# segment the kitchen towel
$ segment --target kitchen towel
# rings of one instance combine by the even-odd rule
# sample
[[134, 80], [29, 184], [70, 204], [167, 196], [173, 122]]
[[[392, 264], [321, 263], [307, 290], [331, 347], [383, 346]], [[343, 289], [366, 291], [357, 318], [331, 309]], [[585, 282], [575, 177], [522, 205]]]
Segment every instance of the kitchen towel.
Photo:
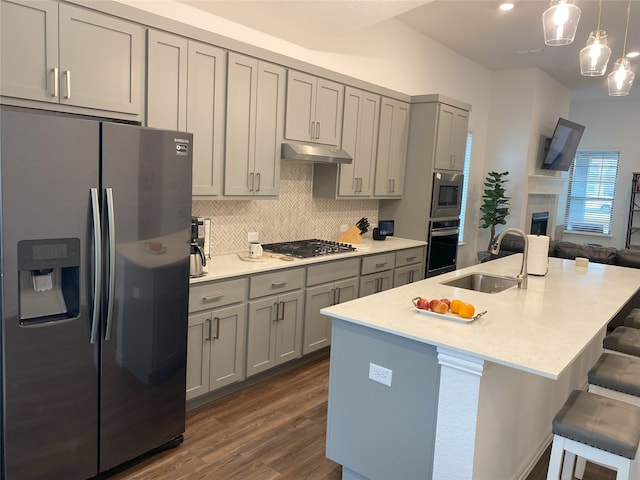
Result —
[[541, 235], [527, 235], [528, 240], [527, 273], [533, 275], [539, 275], [541, 276], [546, 275], [548, 268], [548, 259], [549, 237]]

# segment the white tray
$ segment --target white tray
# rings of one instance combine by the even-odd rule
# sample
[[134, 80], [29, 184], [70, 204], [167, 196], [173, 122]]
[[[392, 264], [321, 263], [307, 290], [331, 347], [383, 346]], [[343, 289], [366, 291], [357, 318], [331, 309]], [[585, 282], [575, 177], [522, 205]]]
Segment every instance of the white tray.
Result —
[[476, 314], [470, 318], [464, 318], [456, 314], [450, 312], [446, 314], [442, 314], [428, 310], [420, 309], [416, 307], [414, 301], [414, 307], [415, 311], [424, 315], [446, 320], [454, 321], [462, 323], [471, 323], [487, 313], [487, 311], [483, 311]]

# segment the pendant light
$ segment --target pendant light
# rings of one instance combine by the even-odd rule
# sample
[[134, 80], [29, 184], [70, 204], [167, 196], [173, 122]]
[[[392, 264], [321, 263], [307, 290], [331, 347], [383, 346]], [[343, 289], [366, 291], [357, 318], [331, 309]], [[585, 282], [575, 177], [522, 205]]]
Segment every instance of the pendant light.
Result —
[[580, 62], [581, 74], [585, 76], [604, 76], [611, 53], [611, 49], [607, 44], [607, 36], [605, 31], [600, 29], [600, 21], [602, 4], [602, 0], [599, 0], [599, 10], [597, 30], [590, 33], [586, 46], [580, 52]]
[[625, 96], [629, 94], [635, 75], [630, 68], [630, 61], [625, 56], [630, 12], [631, 0], [629, 0], [627, 12], [627, 19], [622, 57], [616, 60], [613, 71], [608, 76], [608, 88], [610, 96]]
[[566, 45], [572, 43], [574, 39], [581, 12], [580, 8], [575, 5], [573, 0], [552, 0], [552, 4], [542, 15], [545, 44], [552, 46], [557, 46]]

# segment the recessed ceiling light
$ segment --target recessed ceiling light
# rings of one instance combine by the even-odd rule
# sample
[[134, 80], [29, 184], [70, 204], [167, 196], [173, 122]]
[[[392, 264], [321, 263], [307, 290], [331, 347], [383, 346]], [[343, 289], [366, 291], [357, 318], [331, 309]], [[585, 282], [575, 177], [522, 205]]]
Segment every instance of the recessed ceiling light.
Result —
[[640, 56], [640, 52], [638, 51], [633, 51], [626, 54], [627, 59], [628, 58], [634, 58]]
[[499, 9], [504, 11], [508, 11], [514, 8], [514, 3], [510, 2], [504, 2], [499, 5]]

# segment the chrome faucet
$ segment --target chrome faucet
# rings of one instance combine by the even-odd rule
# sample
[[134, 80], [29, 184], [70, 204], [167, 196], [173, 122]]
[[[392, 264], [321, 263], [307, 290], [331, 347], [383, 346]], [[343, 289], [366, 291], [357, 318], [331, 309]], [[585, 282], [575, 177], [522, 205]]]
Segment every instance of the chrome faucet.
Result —
[[516, 228], [505, 228], [499, 235], [491, 248], [491, 253], [494, 255], [499, 254], [500, 246], [504, 236], [508, 233], [515, 233], [521, 236], [524, 240], [524, 247], [523, 258], [520, 273], [515, 277], [518, 282], [518, 288], [523, 289], [527, 289], [527, 280], [528, 276], [527, 271], [528, 241], [527, 236], [523, 230]]

